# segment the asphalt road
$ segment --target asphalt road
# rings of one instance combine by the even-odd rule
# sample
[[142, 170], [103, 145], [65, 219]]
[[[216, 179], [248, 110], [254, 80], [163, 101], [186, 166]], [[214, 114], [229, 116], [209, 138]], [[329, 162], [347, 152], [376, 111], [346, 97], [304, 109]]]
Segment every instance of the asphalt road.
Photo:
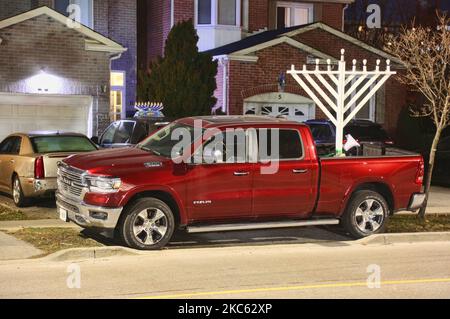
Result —
[[[342, 242], [335, 243], [243, 246], [233, 247], [172, 249], [147, 253], [141, 256], [117, 257], [80, 262], [68, 268], [70, 262], [52, 262], [37, 260], [0, 262], [0, 298], [177, 298], [181, 299], [198, 298], [416, 298], [450, 298], [450, 242], [442, 242], [392, 245], [388, 246], [363, 246]], [[80, 270], [80, 288], [69, 289], [66, 282], [76, 283], [78, 265]], [[372, 286], [380, 279], [380, 288], [368, 288], [367, 281], [370, 275]]]

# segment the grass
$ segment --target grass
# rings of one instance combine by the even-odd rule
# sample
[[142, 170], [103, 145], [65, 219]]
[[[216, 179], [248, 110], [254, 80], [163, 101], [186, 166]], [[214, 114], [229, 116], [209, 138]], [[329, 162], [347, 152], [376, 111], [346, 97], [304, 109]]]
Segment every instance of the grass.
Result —
[[65, 249], [75, 248], [98, 247], [104, 246], [103, 245], [92, 239], [86, 236], [78, 230], [62, 228], [43, 228], [39, 229], [35, 228], [28, 228], [10, 234], [19, 239], [29, 243], [39, 249], [45, 252], [46, 255]]
[[425, 221], [421, 219], [416, 215], [396, 215], [390, 218], [387, 227], [387, 233], [403, 233], [426, 232], [441, 232], [450, 231], [450, 214], [446, 214], [432, 215], [426, 215]]
[[14, 210], [0, 205], [0, 221], [15, 221], [26, 220], [28, 219], [26, 215], [22, 212], [18, 210]]

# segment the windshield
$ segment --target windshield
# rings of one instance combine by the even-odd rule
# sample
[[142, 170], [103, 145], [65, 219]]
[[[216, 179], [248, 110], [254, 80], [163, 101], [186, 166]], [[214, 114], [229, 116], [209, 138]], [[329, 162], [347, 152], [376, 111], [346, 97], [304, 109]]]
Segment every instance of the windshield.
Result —
[[328, 125], [316, 124], [308, 124], [312, 133], [314, 140], [327, 140], [332, 139], [332, 132], [329, 126]]
[[131, 143], [132, 134], [135, 126], [135, 122], [131, 121], [119, 121], [112, 124], [105, 132], [102, 137], [101, 144], [127, 144]]
[[89, 139], [85, 137], [81, 136], [43, 136], [31, 138], [32, 145], [36, 153], [48, 153], [71, 152], [86, 152], [98, 150]]
[[[195, 127], [180, 123], [172, 123], [158, 131], [138, 145], [138, 147], [144, 150], [152, 152], [158, 155], [170, 158], [174, 154], [181, 155], [186, 147], [192, 145], [196, 138], [194, 128]], [[201, 131], [198, 137], [201, 137], [202, 131]]]

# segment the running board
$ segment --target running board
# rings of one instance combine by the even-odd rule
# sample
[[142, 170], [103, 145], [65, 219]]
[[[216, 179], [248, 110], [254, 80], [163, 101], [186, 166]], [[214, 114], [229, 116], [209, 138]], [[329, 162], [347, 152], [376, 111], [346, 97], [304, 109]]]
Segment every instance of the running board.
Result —
[[310, 226], [337, 225], [341, 222], [337, 219], [324, 219], [322, 220], [294, 221], [277, 222], [255, 223], [227, 224], [223, 224], [203, 226], [192, 226], [187, 228], [187, 233], [198, 233], [221, 232], [231, 231], [252, 230], [265, 229], [286, 228], [290, 228]]

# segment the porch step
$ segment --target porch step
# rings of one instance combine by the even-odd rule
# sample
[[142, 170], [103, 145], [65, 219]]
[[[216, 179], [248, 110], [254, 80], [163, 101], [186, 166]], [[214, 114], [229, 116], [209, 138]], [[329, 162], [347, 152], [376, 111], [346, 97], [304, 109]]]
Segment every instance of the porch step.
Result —
[[290, 228], [310, 226], [335, 225], [339, 224], [339, 219], [323, 219], [321, 220], [290, 221], [275, 222], [251, 223], [224, 224], [211, 225], [203, 226], [191, 226], [187, 228], [187, 233], [197, 233], [220, 232], [232, 231], [251, 230], [265, 229], [286, 228]]

